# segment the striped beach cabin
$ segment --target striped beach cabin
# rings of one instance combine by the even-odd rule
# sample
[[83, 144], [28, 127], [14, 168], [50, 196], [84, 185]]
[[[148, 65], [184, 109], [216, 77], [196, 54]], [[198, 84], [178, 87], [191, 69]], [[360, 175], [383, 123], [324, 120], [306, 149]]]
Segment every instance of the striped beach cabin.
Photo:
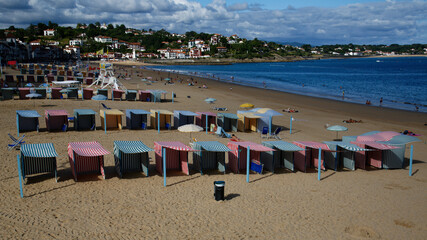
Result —
[[217, 141], [199, 141], [193, 143], [191, 147], [197, 151], [193, 152], [193, 164], [195, 168], [199, 170], [202, 175], [203, 175], [204, 170], [218, 169], [218, 171], [225, 173], [226, 169], [225, 160], [225, 153], [231, 151], [228, 147], [221, 143]]
[[55, 177], [55, 182], [57, 179], [57, 164], [56, 157], [58, 156], [53, 144], [51, 143], [43, 143], [39, 144], [22, 144], [20, 150], [21, 151], [20, 158], [18, 157], [19, 168], [20, 174], [23, 180], [29, 175], [43, 173], [52, 173]]
[[148, 125], [148, 117], [151, 113], [151, 112], [140, 109], [126, 109], [126, 127], [129, 129], [146, 129]]
[[48, 132], [49, 131], [58, 131], [63, 130], [61, 131], [66, 131], [68, 127], [68, 112], [64, 110], [45, 110], [45, 120]]
[[105, 150], [99, 142], [94, 141], [92, 142], [72, 142], [68, 144], [68, 153], [70, 166], [75, 180], [76, 182], [78, 178], [78, 175], [85, 174], [94, 174], [92, 173], [101, 174], [105, 180], [104, 165], [104, 156], [111, 153]]
[[294, 144], [279, 140], [281, 141], [266, 141], [262, 142], [262, 145], [270, 148], [276, 150], [276, 151], [261, 152], [261, 161], [264, 165], [264, 168], [269, 171], [274, 173], [275, 168], [285, 168], [295, 172], [294, 156], [294, 152], [303, 150], [302, 148]]
[[195, 151], [195, 150], [191, 148], [180, 142], [154, 142], [155, 157], [156, 163], [156, 170], [161, 174], [167, 174], [163, 170], [167, 171], [168, 170], [179, 170], [188, 175], [190, 174], [188, 162], [188, 152]]
[[392, 146], [399, 147], [397, 148], [383, 151], [383, 168], [389, 169], [396, 168], [404, 168], [406, 144], [408, 144], [412, 142], [420, 142], [421, 140], [415, 136], [405, 135], [401, 134], [403, 135], [397, 135], [393, 137], [389, 140], [385, 142], [377, 142], [380, 143], [387, 144], [387, 145]]
[[[239, 173], [247, 168], [248, 147], [249, 149], [250, 169], [253, 169], [253, 165], [257, 166], [261, 166], [261, 152], [276, 151], [273, 149], [256, 143], [250, 142], [239, 142], [229, 141], [227, 146], [231, 151], [228, 152], [229, 168], [235, 173]], [[261, 171], [262, 173], [262, 168]]]
[[17, 134], [19, 138], [19, 133], [25, 131], [39, 131], [39, 117], [41, 117], [36, 110], [17, 110], [16, 112], [16, 116]]
[[370, 149], [370, 151], [364, 151], [358, 152], [355, 157], [356, 165], [357, 168], [366, 169], [366, 166], [369, 165], [378, 168], [383, 168], [383, 159], [386, 158], [386, 155], [391, 153], [391, 150], [398, 151], [398, 153], [401, 157], [402, 151], [396, 150], [402, 147], [400, 146], [396, 146], [388, 145], [386, 142], [391, 140], [392, 138], [401, 134], [396, 132], [390, 131], [378, 132], [380, 131], [372, 131], [374, 132], [369, 132], [356, 137], [356, 140], [350, 142], [362, 148]]
[[155, 150], [148, 147], [140, 141], [114, 141], [114, 149], [115, 169], [121, 179], [124, 172], [135, 171], [143, 171], [146, 176], [149, 177], [149, 159], [148, 152]]
[[366, 151], [370, 151], [370, 149], [362, 148], [354, 144], [348, 142], [340, 141], [324, 141], [324, 143], [332, 150], [324, 154], [325, 167], [337, 171], [341, 168], [345, 168], [351, 170], [355, 170], [356, 168], [355, 160], [355, 156], [357, 152]]
[[295, 168], [300, 171], [305, 172], [307, 171], [307, 168], [312, 167], [316, 168], [318, 167], [318, 163], [319, 149], [321, 148], [322, 152], [321, 153], [321, 169], [325, 171], [324, 158], [325, 151], [331, 151], [328, 146], [324, 143], [309, 141], [295, 141], [292, 143], [304, 149], [302, 151], [298, 151], [294, 153], [294, 158]]
[[88, 109], [74, 109], [74, 129], [78, 131], [85, 130], [96, 130], [95, 114], [96, 114], [94, 110]]

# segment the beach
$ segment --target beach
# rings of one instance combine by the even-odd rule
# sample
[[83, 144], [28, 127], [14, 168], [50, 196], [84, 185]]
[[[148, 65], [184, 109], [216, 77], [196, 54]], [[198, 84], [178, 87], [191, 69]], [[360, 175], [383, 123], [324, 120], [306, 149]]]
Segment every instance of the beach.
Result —
[[[426, 175], [427, 137], [427, 114], [323, 99], [249, 87], [193, 77], [194, 86], [188, 86], [191, 77], [139, 68], [143, 65], [130, 62], [115, 65], [116, 74], [129, 74], [121, 82], [129, 89], [160, 89], [168, 91], [167, 97], [168, 101], [159, 103], [134, 101], [52, 100], [9, 100], [0, 102], [0, 116], [2, 143], [0, 169], [1, 202], [0, 207], [0, 238], [5, 239], [257, 239], [421, 239], [427, 238]], [[382, 169], [326, 171], [322, 173], [321, 181], [317, 181], [317, 171], [311, 169], [307, 172], [292, 172], [280, 169], [274, 173], [250, 174], [250, 182], [246, 183], [246, 175], [213, 171], [203, 175], [192, 169], [189, 176], [177, 172], [167, 172], [167, 187], [163, 187], [163, 178], [155, 169], [154, 152], [150, 152], [150, 177], [140, 173], [127, 173], [121, 180], [114, 169], [113, 140], [139, 140], [153, 149], [154, 141], [179, 141], [188, 145], [191, 139], [189, 134], [171, 130], [116, 130], [104, 132], [101, 128], [100, 117], [96, 115], [96, 131], [47, 132], [44, 118], [44, 109], [66, 110], [71, 117], [74, 109], [91, 109], [99, 113], [102, 102], [109, 107], [121, 110], [130, 109], [145, 109], [187, 110], [195, 112], [214, 111], [212, 107], [226, 107], [228, 113], [236, 113], [242, 103], [247, 102], [262, 107], [271, 108], [284, 114], [273, 118], [274, 128], [279, 126], [284, 129], [279, 136], [285, 141], [333, 141], [336, 133], [325, 130], [325, 124], [346, 126], [349, 130], [338, 134], [353, 136], [372, 131], [400, 131], [409, 130], [420, 135], [421, 141], [406, 145], [405, 157], [409, 160], [410, 144], [414, 147], [413, 176], [409, 176], [407, 163], [405, 169], [386, 170]], [[16, 135], [16, 110], [36, 110], [40, 115], [40, 132], [25, 132], [26, 143], [53, 143], [57, 152], [58, 182], [49, 174], [29, 177], [24, 188], [24, 198], [20, 199], [17, 163], [17, 150], [8, 151], [6, 146], [10, 141], [6, 134]], [[68, 142], [97, 141], [111, 153], [104, 159], [106, 179], [96, 175], [82, 176], [76, 183], [71, 173], [67, 150]], [[224, 180], [226, 201], [215, 201], [213, 196], [214, 188], [213, 181]], [[227, 145], [228, 139], [202, 132], [190, 135], [200, 141], [218, 141]], [[258, 132], [236, 132], [240, 139], [257, 143], [264, 141]], [[152, 77], [153, 83], [147, 85], [140, 80], [145, 77]], [[203, 100], [209, 96], [218, 100], [210, 105]], [[363, 122], [346, 124], [342, 121], [352, 118]], [[297, 109], [297, 113], [282, 112], [289, 107]], [[163, 78], [171, 78], [174, 84], [166, 84]], [[292, 135], [289, 130], [291, 117], [295, 119], [292, 124]], [[7, 73], [18, 74], [8, 68]], [[172, 103], [171, 98], [172, 92], [176, 95]], [[189, 153], [190, 168], [193, 159]]]

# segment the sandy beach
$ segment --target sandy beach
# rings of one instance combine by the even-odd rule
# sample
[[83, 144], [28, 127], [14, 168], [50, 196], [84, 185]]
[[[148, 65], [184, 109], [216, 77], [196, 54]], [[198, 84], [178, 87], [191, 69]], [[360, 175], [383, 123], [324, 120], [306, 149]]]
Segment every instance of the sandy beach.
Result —
[[[427, 114], [316, 98], [242, 86], [193, 77], [196, 86], [188, 86], [187, 80], [191, 77], [142, 69], [134, 63], [115, 64], [116, 74], [128, 74], [127, 78], [121, 81], [129, 89], [160, 89], [168, 91], [167, 98], [171, 99], [172, 91], [176, 94], [175, 100], [158, 103], [134, 101], [103, 101], [108, 107], [120, 109], [155, 109], [201, 111], [214, 111], [212, 107], [226, 107], [229, 113], [236, 113], [242, 103], [249, 102], [258, 107], [268, 107], [280, 112], [289, 107], [297, 109], [298, 113], [286, 113], [273, 119], [273, 125], [285, 128], [279, 135], [285, 141], [333, 141], [336, 133], [325, 130], [325, 124], [346, 126], [349, 130], [339, 135], [358, 135], [374, 130], [399, 132], [407, 130], [417, 133], [422, 141], [413, 143], [414, 151], [413, 177], [408, 176], [408, 168], [389, 170], [380, 169], [327, 171], [323, 172], [321, 181], [317, 181], [317, 172], [312, 168], [308, 173], [279, 170], [274, 174], [267, 172], [261, 175], [252, 173], [248, 184], [244, 174], [209, 172], [203, 175], [193, 169], [189, 176], [176, 172], [168, 172], [168, 186], [163, 188], [163, 178], [155, 169], [154, 152], [150, 152], [150, 177], [140, 173], [127, 173], [121, 180], [114, 170], [114, 155], [105, 156], [105, 181], [101, 176], [87, 175], [75, 182], [70, 169], [67, 152], [67, 143], [79, 141], [99, 141], [104, 148], [113, 153], [113, 141], [118, 140], [140, 140], [148, 146], [153, 147], [155, 141], [179, 141], [188, 145], [190, 138], [188, 133], [182, 133], [175, 130], [157, 132], [153, 129], [143, 130], [111, 130], [106, 134], [101, 130], [100, 116], [96, 115], [97, 131], [47, 132], [44, 119], [40, 117], [41, 132], [25, 132], [26, 143], [53, 143], [57, 152], [58, 182], [49, 174], [29, 177], [24, 188], [24, 198], [20, 199], [17, 163], [17, 150], [8, 151], [6, 145], [10, 142], [7, 133], [16, 134], [16, 110], [37, 110], [42, 117], [45, 109], [64, 109], [71, 115], [74, 109], [91, 109], [98, 113], [101, 108], [99, 101], [33, 99], [0, 101], [0, 117], [2, 142], [0, 170], [0, 239], [7, 239], [427, 239], [427, 167], [426, 163], [427, 153]], [[224, 180], [226, 201], [215, 201], [213, 195], [214, 190], [213, 181]], [[217, 141], [226, 144], [228, 139], [203, 132], [191, 133], [198, 141]], [[259, 133], [237, 132], [239, 138], [257, 143], [264, 141]], [[145, 76], [157, 81], [148, 86], [140, 80]], [[209, 96], [218, 100], [213, 104], [208, 104], [203, 100]], [[351, 118], [363, 122], [347, 124], [342, 121]], [[175, 84], [167, 84], [159, 79], [170, 77]], [[290, 135], [289, 124], [291, 115], [295, 120]], [[404, 155], [409, 159], [409, 144]], [[7, 74], [18, 74], [8, 68]], [[192, 166], [192, 154], [189, 161]]]

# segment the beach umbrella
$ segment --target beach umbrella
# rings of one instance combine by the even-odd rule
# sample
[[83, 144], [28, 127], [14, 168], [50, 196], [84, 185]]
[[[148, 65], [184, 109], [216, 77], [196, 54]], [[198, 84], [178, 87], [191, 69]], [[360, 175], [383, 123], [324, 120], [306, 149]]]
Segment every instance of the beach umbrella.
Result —
[[241, 104], [240, 107], [241, 108], [250, 109], [248, 108], [252, 108], [255, 106], [253, 104], [247, 103], [243, 103], [245, 104]]
[[212, 103], [216, 101], [216, 99], [212, 98], [206, 98], [204, 101], [211, 104]]
[[170, 80], [172, 79], [168, 78], [163, 79], [166, 81], [172, 81]]
[[[25, 96], [31, 99], [36, 98], [42, 97], [42, 95], [37, 93], [32, 93], [25, 95]], [[35, 101], [33, 101], [34, 103], [34, 108], [35, 106]]]
[[348, 129], [348, 128], [343, 126], [337, 125], [332, 125], [334, 126], [330, 126], [326, 128], [327, 130], [331, 131], [335, 131], [336, 133], [336, 138], [338, 138], [338, 132], [343, 131], [347, 131]]
[[197, 125], [193, 124], [188, 124], [178, 127], [178, 131], [183, 132], [189, 132], [190, 134], [190, 140], [191, 138], [191, 133], [194, 132], [199, 132], [203, 131], [203, 128]]
[[[107, 100], [108, 98], [107, 96], [100, 94], [98, 95], [96, 95], [91, 98], [92, 100], [103, 101]], [[100, 104], [98, 105], [99, 109], [97, 110], [100, 110]]]
[[100, 94], [98, 95], [96, 95], [91, 98], [93, 100], [101, 101], [109, 99], [107, 97], [107, 96]]

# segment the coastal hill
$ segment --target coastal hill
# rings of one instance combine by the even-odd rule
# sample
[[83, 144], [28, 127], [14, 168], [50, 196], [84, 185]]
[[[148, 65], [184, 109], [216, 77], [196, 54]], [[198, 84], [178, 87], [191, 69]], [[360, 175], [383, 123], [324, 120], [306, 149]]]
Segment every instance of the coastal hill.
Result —
[[183, 34], [171, 33], [165, 30], [139, 29], [128, 28], [124, 25], [100, 24], [99, 22], [88, 24], [77, 23], [76, 27], [63, 26], [50, 22], [48, 24], [40, 23], [36, 25], [32, 24], [26, 28], [16, 28], [12, 25], [7, 29], [0, 29], [0, 53], [3, 62], [16, 60], [20, 62], [27, 61], [53, 61], [74, 60], [90, 58], [98, 59], [102, 58], [115, 59], [150, 59], [155, 62], [161, 62], [166, 59], [179, 60], [174, 62], [178, 63], [183, 62], [190, 63], [194, 62], [203, 63], [255, 62], [278, 61], [293, 61], [306, 59], [332, 57], [390, 56], [401, 55], [427, 55], [427, 44], [400, 45], [396, 44], [386, 45], [364, 45], [348, 44], [313, 46], [306, 44], [298, 44], [294, 45], [265, 41], [256, 38], [251, 40], [242, 38], [235, 34], [224, 36], [220, 34], [202, 33], [190, 31]]

